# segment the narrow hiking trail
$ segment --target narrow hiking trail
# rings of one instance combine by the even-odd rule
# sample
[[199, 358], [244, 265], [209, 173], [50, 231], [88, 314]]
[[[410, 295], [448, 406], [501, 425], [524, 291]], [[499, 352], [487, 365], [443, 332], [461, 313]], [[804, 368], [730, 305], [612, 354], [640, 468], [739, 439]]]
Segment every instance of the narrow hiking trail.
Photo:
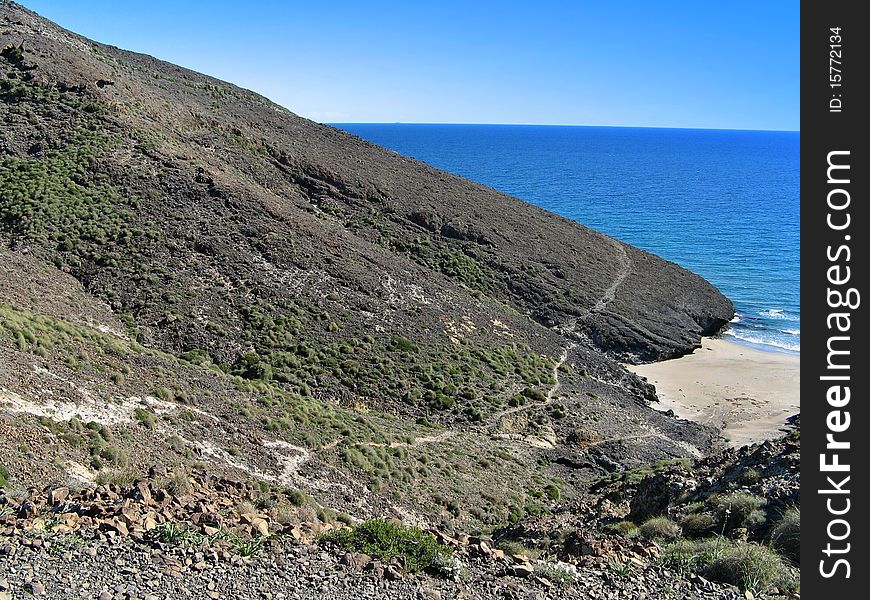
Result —
[[417, 438], [412, 442], [393, 442], [389, 443], [369, 442], [361, 443], [356, 445], [371, 447], [398, 448], [415, 448], [424, 445], [442, 442], [455, 436], [458, 432], [454, 430], [447, 430], [439, 434], [431, 436], [424, 436]]
[[621, 243], [615, 242], [621, 266], [619, 271], [610, 286], [606, 289], [604, 293], [590, 310], [588, 314], [600, 312], [614, 299], [616, 293], [633, 269], [633, 264]]
[[657, 438], [680, 448], [696, 458], [702, 458], [706, 455], [695, 446], [687, 442], [674, 439], [660, 431], [654, 431], [643, 434], [640, 434], [610, 438], [599, 440], [588, 445], [586, 449], [608, 443], [633, 440]]
[[501, 419], [509, 415], [526, 410], [547, 406], [556, 400], [561, 389], [562, 383], [559, 376], [561, 368], [567, 360], [570, 352], [577, 345], [571, 341], [563, 350], [559, 360], [557, 361], [552, 370], [552, 375], [555, 382], [546, 395], [546, 399], [540, 402], [512, 407], [495, 414], [490, 418], [494, 421], [493, 425], [497, 426]]

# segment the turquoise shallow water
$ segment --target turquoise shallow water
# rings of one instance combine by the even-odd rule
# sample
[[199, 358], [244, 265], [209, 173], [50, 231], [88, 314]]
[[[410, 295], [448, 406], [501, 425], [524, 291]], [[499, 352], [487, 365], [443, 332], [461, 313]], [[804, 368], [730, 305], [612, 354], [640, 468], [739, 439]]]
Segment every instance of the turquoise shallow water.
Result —
[[378, 144], [490, 186], [672, 260], [707, 278], [734, 301], [738, 315], [727, 334], [731, 340], [768, 350], [800, 353], [799, 253], [799, 133], [740, 131], [546, 126], [380, 124], [338, 124], [340, 128]]

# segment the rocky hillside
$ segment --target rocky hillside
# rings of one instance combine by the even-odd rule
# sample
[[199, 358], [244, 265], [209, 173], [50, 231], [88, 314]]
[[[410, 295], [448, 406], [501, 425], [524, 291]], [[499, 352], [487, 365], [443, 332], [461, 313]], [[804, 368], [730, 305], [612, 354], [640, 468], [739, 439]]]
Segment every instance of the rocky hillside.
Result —
[[410, 524], [485, 531], [555, 510], [580, 496], [602, 475], [662, 459], [702, 456], [713, 447], [715, 432], [654, 410], [654, 390], [619, 364], [685, 355], [733, 318], [733, 306], [711, 284], [671, 263], [513, 198], [297, 116], [250, 91], [152, 58], [90, 41], [5, 0], [0, 2], [0, 479], [6, 490], [63, 486], [76, 490], [135, 481], [157, 463], [244, 480], [260, 489], [305, 492], [319, 507], [357, 519], [394, 516]]

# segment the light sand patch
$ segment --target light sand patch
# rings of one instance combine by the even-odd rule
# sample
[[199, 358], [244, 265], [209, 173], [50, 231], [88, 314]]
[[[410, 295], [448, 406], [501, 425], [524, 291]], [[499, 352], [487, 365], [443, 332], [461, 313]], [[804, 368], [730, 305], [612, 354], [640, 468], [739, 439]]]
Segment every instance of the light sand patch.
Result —
[[777, 437], [782, 434], [786, 419], [800, 411], [800, 357], [783, 353], [765, 352], [720, 339], [704, 338], [700, 349], [682, 358], [651, 364], [626, 367], [655, 385], [660, 402], [653, 407], [663, 411], [672, 410], [679, 417], [721, 428], [723, 436], [730, 445], [735, 447]]
[[276, 458], [284, 470], [277, 478], [279, 482], [285, 485], [293, 485], [298, 479], [298, 472], [301, 466], [305, 464], [311, 457], [311, 453], [305, 449], [291, 444], [282, 440], [275, 440], [271, 441], [263, 441], [263, 446], [270, 449], [274, 450]]
[[74, 402], [63, 400], [59, 400], [47, 395], [43, 396], [39, 402], [32, 401], [10, 391], [4, 390], [0, 391], [0, 410], [16, 413], [27, 413], [39, 417], [47, 417], [55, 421], [67, 421], [75, 417], [85, 423], [93, 421], [106, 425], [113, 425], [133, 422], [134, 407], [141, 405], [137, 402], [127, 401], [116, 403], [97, 398], [82, 388], [77, 388], [81, 398], [81, 402]]

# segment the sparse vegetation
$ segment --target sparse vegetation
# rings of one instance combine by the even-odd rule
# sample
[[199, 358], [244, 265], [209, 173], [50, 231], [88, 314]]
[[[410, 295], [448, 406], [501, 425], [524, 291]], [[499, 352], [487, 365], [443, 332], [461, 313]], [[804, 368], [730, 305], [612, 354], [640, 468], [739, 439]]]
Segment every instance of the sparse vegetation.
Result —
[[528, 547], [518, 540], [504, 539], [496, 542], [496, 546], [508, 555], [512, 556], [521, 555], [533, 560], [539, 559], [542, 554], [540, 549]]
[[365, 553], [386, 563], [394, 558], [401, 557], [404, 561], [406, 570], [415, 572], [442, 564], [451, 554], [450, 549], [439, 544], [433, 536], [415, 527], [407, 527], [382, 519], [371, 519], [351, 528], [343, 528], [320, 536], [321, 542], [328, 543], [344, 549]]
[[178, 522], [170, 521], [154, 529], [152, 533], [155, 539], [164, 544], [176, 546], [198, 545], [205, 538], [202, 534], [186, 525]]
[[544, 562], [535, 566], [535, 574], [559, 586], [568, 586], [575, 582], [576, 576], [576, 568], [565, 563], [558, 563]]
[[784, 512], [774, 526], [771, 535], [771, 546], [785, 556], [792, 560], [796, 564], [800, 564], [800, 507], [791, 507]]
[[672, 540], [678, 538], [682, 532], [679, 525], [667, 517], [653, 517], [644, 522], [639, 529], [641, 535], [647, 539], [656, 540]]
[[178, 466], [168, 473], [162, 478], [158, 480], [155, 484], [158, 489], [164, 489], [176, 496], [183, 496], [191, 493], [192, 489], [192, 485], [187, 471], [184, 467]]
[[690, 536], [695, 537], [711, 532], [714, 528], [716, 524], [716, 520], [713, 515], [707, 512], [694, 512], [683, 516], [680, 522], [683, 532]]
[[153, 411], [142, 407], [137, 407], [134, 411], [134, 415], [137, 421], [149, 430], [153, 430], [156, 428], [157, 416]]
[[663, 565], [685, 574], [698, 574], [711, 580], [732, 584], [755, 593], [764, 593], [773, 588], [788, 592], [793, 592], [799, 590], [799, 580], [795, 569], [786, 563], [783, 558], [766, 546], [751, 542], [729, 540], [723, 537], [716, 537], [700, 540], [679, 540], [665, 547], [662, 557]]
[[762, 508], [767, 504], [767, 500], [759, 496], [744, 492], [736, 492], [732, 493], [715, 495], [708, 500], [708, 505], [714, 510], [723, 529], [727, 531], [739, 527], [754, 528], [765, 522], [766, 516]]
[[608, 525], [607, 529], [612, 532], [628, 538], [634, 538], [640, 536], [640, 530], [634, 522], [627, 520], [624, 520]]
[[103, 469], [97, 473], [95, 481], [97, 485], [114, 485], [122, 487], [131, 485], [135, 480], [137, 476], [136, 472], [126, 469]]

